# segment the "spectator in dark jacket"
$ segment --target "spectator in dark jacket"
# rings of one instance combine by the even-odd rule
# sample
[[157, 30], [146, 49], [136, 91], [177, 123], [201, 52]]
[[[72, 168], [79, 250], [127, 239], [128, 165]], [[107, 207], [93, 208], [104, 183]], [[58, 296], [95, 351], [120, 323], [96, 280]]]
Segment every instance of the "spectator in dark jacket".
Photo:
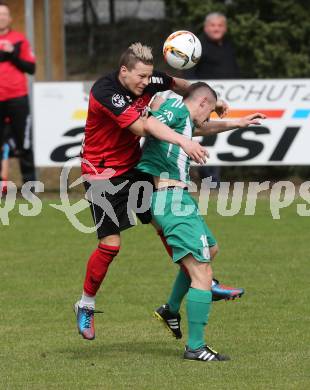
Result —
[[[204, 28], [204, 33], [199, 37], [202, 45], [202, 55], [198, 64], [193, 68], [185, 72], [185, 77], [189, 79], [201, 80], [224, 79], [234, 79], [240, 76], [233, 45], [230, 39], [226, 36], [227, 30], [227, 21], [225, 15], [215, 12], [207, 15], [205, 19]], [[220, 167], [214, 166], [204, 166], [198, 168], [199, 174], [201, 178], [207, 177], [211, 176], [213, 181], [218, 182], [220, 181]]]
[[239, 70], [235, 56], [234, 48], [232, 43], [226, 35], [227, 31], [227, 24], [226, 17], [220, 13], [211, 13], [206, 16], [204, 26], [204, 33], [199, 37], [202, 45], [202, 55], [198, 65], [186, 72], [187, 78], [194, 79], [233, 79], [239, 77]]

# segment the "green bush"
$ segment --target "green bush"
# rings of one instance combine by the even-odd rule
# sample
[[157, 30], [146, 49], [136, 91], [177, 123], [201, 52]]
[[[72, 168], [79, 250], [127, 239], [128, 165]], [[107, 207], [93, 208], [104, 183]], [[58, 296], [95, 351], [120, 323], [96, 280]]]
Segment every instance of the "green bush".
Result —
[[166, 0], [166, 8], [170, 23], [176, 29], [189, 29], [197, 34], [201, 33], [205, 14], [217, 11], [222, 12], [228, 17], [229, 33], [234, 42], [242, 77], [251, 78], [289, 78], [310, 77], [310, 52], [309, 48], [310, 26], [310, 13], [309, 1], [303, 0], [242, 0], [220, 1], [208, 0], [204, 1], [196, 0]]

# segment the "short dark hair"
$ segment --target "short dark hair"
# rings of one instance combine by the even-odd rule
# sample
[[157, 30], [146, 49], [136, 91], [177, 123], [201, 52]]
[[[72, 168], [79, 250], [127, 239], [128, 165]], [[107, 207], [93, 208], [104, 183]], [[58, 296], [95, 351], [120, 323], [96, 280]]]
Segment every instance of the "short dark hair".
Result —
[[5, 1], [0, 0], [0, 6], [7, 6], [5, 7], [9, 8], [9, 4]]
[[137, 43], [134, 43], [130, 46], [128, 48], [121, 56], [119, 64], [119, 68], [122, 66], [126, 66], [129, 70], [133, 69], [137, 62], [141, 62], [147, 65], [153, 65], [153, 60], [152, 49], [148, 46], [144, 45], [139, 42], [135, 42]]
[[198, 89], [204, 88], [208, 90], [212, 95], [217, 102], [217, 94], [214, 89], [210, 87], [207, 83], [200, 81], [192, 84], [191, 84], [183, 98], [184, 99], [191, 98]]

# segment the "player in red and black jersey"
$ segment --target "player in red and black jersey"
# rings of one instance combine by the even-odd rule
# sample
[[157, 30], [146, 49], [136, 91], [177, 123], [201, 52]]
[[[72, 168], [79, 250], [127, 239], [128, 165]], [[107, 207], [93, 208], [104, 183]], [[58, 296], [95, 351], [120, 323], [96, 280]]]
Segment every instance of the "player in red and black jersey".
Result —
[[[171, 77], [165, 74], [153, 70], [153, 58], [150, 48], [139, 43], [135, 43], [121, 56], [119, 71], [98, 80], [91, 89], [85, 133], [81, 156], [82, 160], [82, 172], [87, 180], [85, 186], [92, 213], [97, 229], [99, 244], [91, 256], [88, 262], [82, 297], [75, 305], [79, 333], [86, 339], [91, 339], [95, 338], [94, 322], [95, 296], [106, 274], [110, 264], [119, 251], [121, 242], [120, 232], [132, 226], [129, 192], [132, 185], [138, 181], [151, 181], [149, 177], [134, 169], [141, 156], [140, 145], [139, 141], [141, 136], [151, 135], [159, 139], [181, 146], [187, 155], [198, 163], [204, 162], [206, 151], [199, 144], [173, 131], [163, 123], [159, 122], [156, 129], [146, 127], [144, 115], [153, 96], [159, 91], [172, 90], [184, 96], [190, 84], [185, 80]], [[150, 210], [143, 213], [137, 213], [138, 218], [144, 223], [149, 223], [151, 219]], [[111, 183], [119, 190], [111, 194], [107, 192], [105, 186], [107, 182]], [[226, 110], [226, 106], [220, 103], [217, 108], [221, 115]], [[103, 194], [105, 207], [99, 204]], [[161, 237], [166, 246], [165, 238]]]
[[[135, 167], [141, 156], [139, 140], [141, 135], [145, 135], [142, 118], [153, 96], [158, 92], [168, 90], [175, 90], [177, 85], [180, 81], [161, 72], [153, 71], [153, 66], [139, 61], [134, 68], [129, 70], [125, 65], [120, 66], [120, 70], [98, 80], [91, 89], [84, 141], [82, 152], [82, 157], [94, 166], [97, 174], [103, 174], [107, 167], [115, 170], [114, 177], [120, 176]], [[94, 170], [86, 163], [82, 163], [82, 174], [95, 175]], [[202, 151], [197, 143], [188, 144], [200, 152], [200, 157], [204, 157]], [[133, 84], [128, 86], [128, 82]]]
[[0, 4], [0, 151], [2, 150], [4, 134], [5, 123], [9, 121], [10, 131], [10, 135], [14, 139], [16, 146], [16, 154], [19, 158], [20, 163], [20, 167], [24, 182], [31, 180], [35, 180], [35, 171], [32, 147], [32, 130], [30, 112], [28, 97], [28, 89], [26, 73], [31, 74], [35, 74], [35, 58], [29, 43], [24, 35], [10, 28], [12, 20], [9, 8], [7, 4], [1, 1]]

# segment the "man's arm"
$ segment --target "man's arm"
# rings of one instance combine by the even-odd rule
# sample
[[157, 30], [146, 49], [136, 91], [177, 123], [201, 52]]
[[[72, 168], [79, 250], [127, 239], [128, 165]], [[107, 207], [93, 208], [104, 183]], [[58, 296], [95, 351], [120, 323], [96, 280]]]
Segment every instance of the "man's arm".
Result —
[[187, 92], [191, 84], [190, 82], [186, 80], [181, 78], [173, 77], [172, 91], [179, 95], [184, 96]]
[[[183, 96], [187, 93], [188, 89], [191, 84], [190, 82], [184, 79], [173, 77], [173, 82], [172, 91], [182, 96]], [[224, 101], [220, 99], [218, 99], [216, 103], [215, 111], [220, 118], [224, 117], [227, 113], [229, 108], [227, 103]]]
[[[14, 46], [9, 40], [5, 40], [0, 41], [3, 52], [7, 53], [9, 60], [21, 71], [33, 75], [35, 72], [35, 62], [31, 52], [30, 46], [29, 46], [28, 42], [17, 42]], [[28, 58], [23, 58], [23, 56]], [[24, 47], [21, 46], [24, 45]]]
[[261, 125], [259, 119], [264, 119], [267, 117], [260, 113], [255, 113], [244, 117], [237, 120], [225, 121], [213, 121], [207, 122], [200, 126], [195, 129], [194, 136], [209, 136], [235, 129], [248, 127], [250, 125]]
[[14, 54], [14, 52], [13, 52], [10, 60], [17, 68], [23, 72], [27, 73], [31, 75], [34, 75], [36, 68], [36, 64], [32, 62], [23, 60], [18, 57], [18, 54]]
[[178, 133], [169, 128], [169, 127], [152, 116], [147, 119], [141, 118], [138, 119], [132, 124], [128, 127], [130, 131], [139, 136], [144, 136], [151, 135], [159, 140], [178, 145], [183, 149], [186, 154], [198, 164], [205, 163], [206, 156], [208, 158], [208, 153], [205, 148], [198, 143], [189, 139]]

